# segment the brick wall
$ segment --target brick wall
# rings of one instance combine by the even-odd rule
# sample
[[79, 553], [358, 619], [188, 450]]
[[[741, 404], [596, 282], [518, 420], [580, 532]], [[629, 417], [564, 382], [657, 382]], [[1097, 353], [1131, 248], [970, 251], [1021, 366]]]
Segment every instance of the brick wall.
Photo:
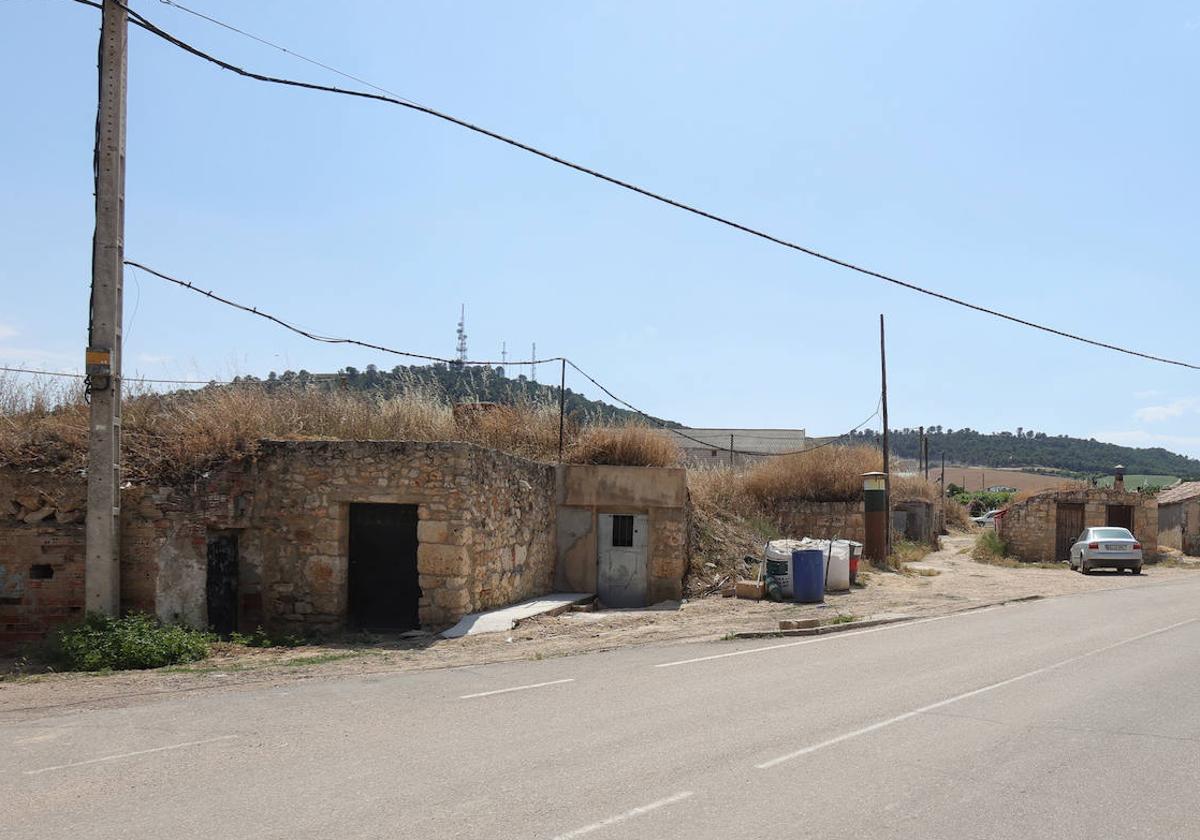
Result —
[[0, 647], [11, 647], [23, 642], [39, 639], [55, 626], [82, 617], [84, 598], [84, 532], [82, 507], [86, 489], [82, 478], [60, 479], [48, 474], [0, 470]]

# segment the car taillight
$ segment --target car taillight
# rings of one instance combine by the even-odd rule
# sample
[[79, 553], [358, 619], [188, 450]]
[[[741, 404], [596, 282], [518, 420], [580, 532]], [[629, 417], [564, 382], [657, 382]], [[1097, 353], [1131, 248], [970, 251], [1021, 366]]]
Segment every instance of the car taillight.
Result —
[[1135, 542], [1132, 547], [1135, 550], [1141, 550], [1143, 546], [1139, 543]]
[[1087, 545], [1088, 549], [1095, 550], [1099, 549], [1099, 542], [1092, 542]]

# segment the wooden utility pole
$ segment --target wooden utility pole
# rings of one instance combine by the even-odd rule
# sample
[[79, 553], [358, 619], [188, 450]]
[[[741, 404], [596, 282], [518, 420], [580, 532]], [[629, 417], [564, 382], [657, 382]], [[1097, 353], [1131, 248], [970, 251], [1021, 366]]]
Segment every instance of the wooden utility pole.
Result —
[[885, 509], [887, 520], [885, 530], [885, 557], [890, 556], [891, 552], [891, 506], [890, 483], [890, 463], [888, 411], [885, 339], [885, 330], [884, 315], [880, 314], [881, 384], [882, 423], [883, 427], [882, 447], [884, 482]]
[[559, 401], [560, 415], [559, 434], [558, 457], [559, 462], [562, 463], [564, 452], [565, 410], [565, 380], [566, 360], [564, 357], [561, 361], [560, 386], [560, 397]]
[[924, 426], [920, 426], [918, 429], [918, 474], [921, 474], [924, 470], [925, 466], [924, 462], [925, 440], [925, 433]]
[[87, 382], [90, 393], [90, 411], [85, 573], [85, 609], [116, 616], [120, 607], [119, 547], [120, 537], [121, 337], [122, 331], [124, 203], [126, 123], [127, 23], [126, 9], [113, 0], [103, 0], [99, 58], [99, 95], [95, 158], [95, 228], [93, 246], [89, 333], [86, 361]]

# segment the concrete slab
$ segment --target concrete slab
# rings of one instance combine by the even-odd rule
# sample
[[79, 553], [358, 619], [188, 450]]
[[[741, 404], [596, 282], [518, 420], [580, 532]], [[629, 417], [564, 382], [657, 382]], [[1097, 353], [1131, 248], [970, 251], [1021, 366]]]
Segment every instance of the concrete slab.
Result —
[[456, 625], [438, 634], [445, 638], [458, 638], [464, 636], [492, 632], [500, 632], [512, 629], [519, 621], [536, 615], [553, 614], [564, 611], [574, 604], [585, 602], [595, 597], [594, 593], [552, 593], [495, 610], [465, 615]]

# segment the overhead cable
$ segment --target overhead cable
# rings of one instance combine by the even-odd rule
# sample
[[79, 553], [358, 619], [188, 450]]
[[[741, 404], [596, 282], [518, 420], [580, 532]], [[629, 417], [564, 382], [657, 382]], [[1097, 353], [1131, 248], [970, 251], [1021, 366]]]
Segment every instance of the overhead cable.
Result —
[[[1139, 351], [1072, 333], [983, 306], [835, 257], [723, 216], [702, 209], [548, 152], [521, 141], [436, 109], [388, 94], [349, 89], [256, 73], [209, 54], [165, 31], [120, 1], [112, 0], [128, 12], [133, 23], [182, 50], [233, 73], [262, 82], [378, 101], [410, 109], [458, 126], [653, 200], [837, 266], [946, 302], [1050, 334], [1096, 347], [1148, 360], [1200, 371], [1200, 365]], [[85, 5], [99, 6], [91, 0], [74, 0]]]

